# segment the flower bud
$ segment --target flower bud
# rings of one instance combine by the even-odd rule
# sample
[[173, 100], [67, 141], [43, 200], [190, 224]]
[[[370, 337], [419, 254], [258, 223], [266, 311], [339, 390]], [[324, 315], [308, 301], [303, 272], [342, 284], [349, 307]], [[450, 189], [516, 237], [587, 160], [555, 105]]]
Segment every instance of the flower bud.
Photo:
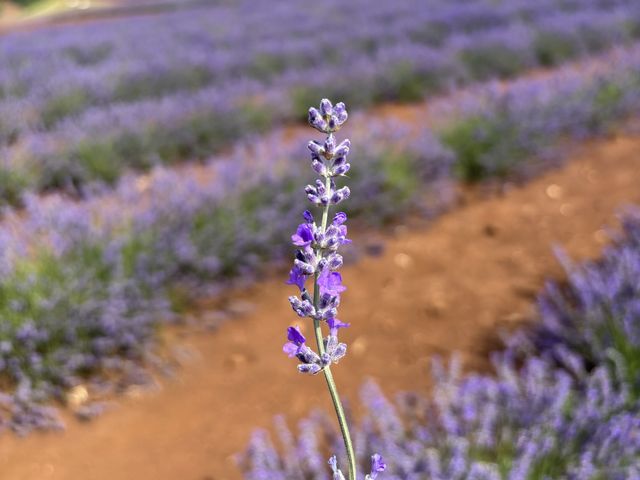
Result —
[[315, 157], [312, 161], [312, 167], [314, 171], [320, 175], [325, 176], [327, 175], [327, 169], [324, 163]]
[[335, 138], [331, 133], [325, 141], [324, 146], [324, 154], [325, 158], [330, 159], [334, 156], [334, 152], [336, 147], [335, 140]]
[[346, 187], [346, 186], [333, 192], [331, 199], [331, 203], [336, 205], [346, 199], [350, 196], [350, 191], [349, 187]]
[[315, 364], [301, 364], [297, 366], [299, 372], [302, 373], [306, 373], [315, 375], [321, 371], [321, 367], [319, 365]]
[[302, 300], [295, 296], [290, 296], [289, 301], [293, 309], [299, 317], [306, 317], [315, 316], [316, 312], [314, 306], [310, 302], [306, 300]]
[[345, 163], [345, 164], [337, 166], [332, 169], [332, 175], [337, 176], [345, 175], [350, 169], [350, 165], [349, 163]]
[[326, 117], [332, 115], [333, 113], [333, 106], [331, 102], [327, 99], [326, 98], [321, 100], [320, 105], [320, 110], [322, 115]]
[[334, 113], [337, 117], [339, 121], [341, 124], [345, 122], [346, 121], [348, 117], [348, 113], [347, 113], [345, 104], [342, 102], [338, 102], [334, 107]]
[[332, 253], [331, 255], [327, 257], [327, 266], [332, 270], [336, 270], [342, 266], [343, 264], [343, 257], [340, 255], [336, 253]]
[[322, 132], [325, 132], [327, 128], [327, 123], [322, 116], [318, 110], [314, 108], [310, 108], [309, 111], [308, 121], [311, 126]]
[[338, 145], [335, 149], [334, 154], [335, 157], [342, 156], [346, 156], [349, 154], [350, 148], [350, 140], [346, 139]]
[[343, 224], [347, 221], [347, 217], [346, 213], [342, 212], [337, 212], [339, 213], [336, 213], [332, 221], [332, 225], [339, 226]]
[[324, 154], [324, 148], [319, 142], [315, 141], [310, 141], [308, 145], [308, 149], [314, 154], [316, 155], [320, 155]]

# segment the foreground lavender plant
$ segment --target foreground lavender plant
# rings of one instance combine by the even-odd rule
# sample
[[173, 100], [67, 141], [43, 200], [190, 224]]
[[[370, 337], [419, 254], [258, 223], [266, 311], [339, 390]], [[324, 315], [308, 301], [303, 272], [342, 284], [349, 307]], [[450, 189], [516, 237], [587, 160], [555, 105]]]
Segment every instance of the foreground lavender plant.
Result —
[[[309, 202], [322, 209], [321, 225], [316, 225], [312, 213], [307, 210], [303, 213], [304, 221], [291, 237], [293, 245], [299, 248], [287, 283], [298, 286], [301, 295], [288, 297], [292, 307], [298, 316], [312, 318], [318, 352], [306, 345], [306, 339], [297, 326], [288, 328], [288, 340], [283, 349], [290, 357], [295, 357], [301, 362], [297, 369], [302, 373], [316, 374], [323, 371], [338, 419], [349, 463], [349, 480], [356, 480], [356, 458], [344, 411], [330, 367], [332, 363], [337, 363], [346, 353], [346, 344], [339, 342], [338, 335], [340, 329], [350, 326], [336, 318], [341, 294], [346, 288], [342, 284], [342, 276], [337, 271], [343, 264], [342, 256], [338, 252], [339, 246], [350, 243], [347, 237], [346, 214], [342, 212], [336, 213], [332, 222], [328, 224], [331, 205], [337, 205], [351, 195], [348, 186], [337, 188], [334, 177], [343, 177], [350, 169], [347, 157], [350, 151], [350, 142], [347, 138], [337, 145], [334, 134], [349, 117], [343, 102], [334, 105], [327, 99], [322, 99], [319, 109], [309, 108], [309, 124], [327, 136], [324, 142], [311, 141], [308, 146], [311, 156], [313, 170], [322, 178], [316, 180], [315, 185], [308, 185], [305, 189]], [[375, 479], [386, 467], [380, 455], [372, 455], [371, 472], [365, 479]], [[335, 480], [345, 480], [337, 465], [337, 460], [334, 455], [329, 461]], [[313, 297], [305, 288], [307, 277], [313, 277]], [[323, 338], [322, 325], [324, 321], [329, 329], [328, 337]]]

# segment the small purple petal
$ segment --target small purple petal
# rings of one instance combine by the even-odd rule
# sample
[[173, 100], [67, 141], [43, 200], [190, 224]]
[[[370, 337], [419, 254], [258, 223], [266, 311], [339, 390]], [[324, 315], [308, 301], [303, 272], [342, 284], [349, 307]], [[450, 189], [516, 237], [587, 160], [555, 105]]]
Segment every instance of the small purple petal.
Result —
[[298, 346], [291, 342], [288, 342], [284, 344], [283, 348], [283, 352], [289, 356], [291, 358], [296, 356], [299, 350]]
[[318, 277], [318, 283], [320, 290], [321, 295], [324, 295], [326, 293], [332, 295], [338, 295], [346, 289], [346, 287], [342, 285], [342, 275], [338, 272], [331, 272], [328, 268], [324, 268]]
[[299, 225], [296, 231], [296, 233], [291, 236], [292, 243], [296, 246], [302, 247], [307, 246], [311, 244], [313, 240], [313, 232], [309, 224], [305, 223]]
[[352, 241], [351, 239], [346, 238], [347, 234], [347, 226], [342, 224], [339, 228], [340, 235], [341, 241], [340, 240], [341, 245], [349, 244], [353, 242]]
[[306, 339], [300, 331], [298, 327], [290, 326], [287, 330], [288, 334], [287, 337], [289, 341], [298, 346], [305, 345]]
[[336, 331], [341, 328], [346, 328], [350, 326], [350, 324], [349, 323], [345, 323], [336, 318], [331, 318], [327, 320], [327, 323], [330, 329]]
[[304, 290], [304, 285], [307, 277], [299, 267], [295, 266], [289, 271], [289, 278], [286, 284], [291, 285], [297, 285], [300, 291]]

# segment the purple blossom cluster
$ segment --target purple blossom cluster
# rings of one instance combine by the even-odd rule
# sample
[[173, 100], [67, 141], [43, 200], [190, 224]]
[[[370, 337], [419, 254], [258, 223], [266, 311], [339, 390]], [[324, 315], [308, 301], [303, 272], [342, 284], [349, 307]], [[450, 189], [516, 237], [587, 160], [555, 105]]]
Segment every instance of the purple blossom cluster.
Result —
[[[495, 2], [484, 0], [451, 3], [443, 0], [386, 2], [357, 0], [346, 5], [333, 0], [314, 6], [311, 15], [306, 6], [279, 1], [257, 6], [245, 0], [233, 5], [217, 4], [195, 11], [184, 11], [5, 35], [0, 44], [0, 173], [0, 198], [16, 204], [22, 191], [58, 188], [84, 195], [84, 184], [96, 180], [112, 183], [127, 169], [146, 170], [157, 164], [204, 158], [231, 141], [285, 119], [296, 119], [301, 107], [322, 93], [338, 94], [359, 107], [390, 100], [409, 101], [462, 84], [515, 75], [527, 68], [553, 65], [630, 41], [640, 36], [640, 12], [634, 3], [622, 0], [575, 0], [559, 6], [556, 0]], [[335, 40], [333, 32], [324, 29], [326, 19], [339, 10], [342, 14], [332, 20], [332, 30], [340, 31], [345, 45], [331, 56], [325, 55]], [[358, 26], [349, 20], [358, 16]]]
[[[637, 319], [640, 242], [640, 213], [624, 216], [624, 233], [600, 260], [569, 268], [567, 281], [564, 285], [551, 284], [539, 297], [541, 322], [533, 330], [518, 332], [509, 340], [507, 350], [493, 353], [494, 374], [463, 375], [457, 357], [446, 368], [438, 361], [434, 362], [435, 387], [428, 397], [414, 393], [399, 394], [395, 402], [390, 402], [373, 382], [363, 386], [361, 400], [368, 410], [353, 435], [360, 463], [365, 461], [363, 452], [373, 450], [384, 452], [387, 463], [386, 478], [405, 480], [429, 478], [447, 480], [557, 479], [580, 480], [640, 478], [640, 417]], [[256, 431], [241, 461], [247, 479], [276, 478], [280, 479], [327, 478], [320, 467], [318, 450], [325, 446], [335, 449], [341, 439], [323, 414], [315, 414], [299, 423], [298, 438], [279, 420], [278, 435], [283, 449], [277, 448], [266, 431]]]
[[[338, 212], [328, 226], [327, 219], [330, 206], [338, 205], [350, 195], [349, 187], [336, 188], [335, 178], [344, 176], [350, 165], [346, 160], [350, 150], [350, 142], [347, 138], [337, 146], [334, 134], [348, 118], [344, 103], [339, 103], [334, 107], [329, 100], [323, 99], [319, 111], [313, 107], [309, 112], [309, 124], [318, 130], [328, 134], [325, 142], [310, 141], [308, 147], [311, 153], [313, 170], [322, 178], [304, 188], [308, 199], [313, 205], [323, 207], [323, 221], [319, 226], [310, 211], [306, 210], [303, 215], [305, 222], [300, 224], [291, 238], [293, 245], [298, 248], [288, 283], [297, 286], [301, 295], [288, 297], [295, 314], [302, 318], [309, 318], [317, 322], [325, 322], [329, 329], [329, 334], [324, 341], [324, 351], [318, 354], [305, 344], [306, 340], [298, 327], [288, 327], [288, 340], [283, 349], [290, 357], [296, 357], [301, 363], [297, 366], [300, 372], [316, 374], [333, 363], [337, 363], [346, 353], [346, 345], [338, 341], [338, 331], [350, 325], [336, 318], [341, 294], [346, 288], [342, 283], [342, 275], [337, 271], [343, 264], [343, 258], [338, 252], [340, 246], [351, 243], [347, 237], [346, 216], [344, 212]], [[311, 296], [305, 286], [309, 276], [314, 278], [313, 292]]]
[[[286, 138], [280, 131], [259, 139], [253, 138], [237, 145], [229, 154], [212, 158], [203, 166], [175, 169], [156, 167], [148, 175], [127, 175], [112, 189], [90, 188], [81, 203], [54, 193], [45, 197], [26, 196], [24, 210], [5, 209], [0, 228], [0, 316], [10, 320], [0, 325], [0, 377], [11, 393], [20, 385], [33, 391], [32, 399], [61, 398], [64, 391], [99, 371], [117, 370], [130, 379], [139, 377], [134, 368], [141, 365], [153, 340], [153, 322], [171, 317], [171, 288], [186, 283], [189, 291], [198, 285], [227, 282], [229, 278], [254, 279], [268, 263], [286, 259], [285, 233], [297, 220], [290, 207], [297, 195], [295, 187], [301, 180], [311, 182], [307, 193], [315, 203], [330, 202], [339, 188], [317, 186], [298, 160], [305, 154], [304, 137]], [[562, 69], [542, 77], [517, 81], [505, 87], [491, 84], [433, 105], [448, 122], [463, 124], [469, 118], [480, 118], [489, 123], [508, 112], [509, 126], [486, 153], [485, 162], [509, 163], [514, 137], [521, 143], [537, 137], [528, 152], [540, 155], [560, 135], [582, 138], [587, 134], [605, 131], [610, 122], [638, 110], [637, 80], [640, 69], [640, 49], [633, 47], [615, 51], [609, 57]], [[349, 169], [345, 144], [312, 143], [312, 166], [317, 174], [349, 175], [351, 189], [357, 193], [344, 205], [347, 215], [376, 222], [393, 219], [414, 208], [430, 216], [450, 204], [455, 171], [465, 162], [465, 152], [449, 142], [449, 150], [427, 126], [416, 128], [355, 113], [343, 129], [358, 145], [358, 162], [363, 168]], [[304, 243], [314, 240], [313, 219], [305, 218], [294, 240], [302, 252], [297, 264], [308, 271], [318, 259], [305, 252]], [[520, 156], [511, 167], [538, 170], [541, 157]], [[338, 217], [326, 246], [340, 241], [344, 217]], [[334, 293], [341, 283], [328, 272], [321, 280]], [[23, 425], [11, 415], [0, 409], [3, 425]], [[331, 167], [322, 161], [331, 151], [336, 159]], [[291, 280], [303, 288], [304, 273]], [[325, 259], [337, 268], [338, 256]], [[469, 129], [481, 135], [487, 130]], [[32, 340], [20, 342], [23, 334]], [[497, 170], [487, 167], [490, 176]]]

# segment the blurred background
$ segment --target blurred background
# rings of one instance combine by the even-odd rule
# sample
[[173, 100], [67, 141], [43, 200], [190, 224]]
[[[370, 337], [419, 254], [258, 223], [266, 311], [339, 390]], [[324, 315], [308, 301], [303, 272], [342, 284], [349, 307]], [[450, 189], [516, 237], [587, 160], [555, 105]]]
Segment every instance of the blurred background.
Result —
[[[352, 417], [363, 472], [374, 450], [387, 458], [389, 479], [640, 479], [640, 290], [639, 150], [640, 68], [640, 3], [630, 0], [325, 0], [321, 2], [218, 0], [0, 0], [0, 479], [313, 479], [328, 478], [327, 457], [342, 451], [322, 379], [301, 377], [281, 350], [287, 326], [297, 324], [286, 299], [293, 289], [283, 284], [293, 252], [289, 239], [306, 208], [303, 187], [313, 179], [306, 143], [322, 138], [306, 125], [308, 110], [325, 98], [346, 103], [350, 118], [337, 137], [352, 139], [351, 170], [343, 182], [353, 193], [344, 205], [354, 243], [345, 253], [343, 317], [353, 325], [344, 335], [350, 352], [335, 372]], [[434, 357], [445, 363], [432, 371]]]

